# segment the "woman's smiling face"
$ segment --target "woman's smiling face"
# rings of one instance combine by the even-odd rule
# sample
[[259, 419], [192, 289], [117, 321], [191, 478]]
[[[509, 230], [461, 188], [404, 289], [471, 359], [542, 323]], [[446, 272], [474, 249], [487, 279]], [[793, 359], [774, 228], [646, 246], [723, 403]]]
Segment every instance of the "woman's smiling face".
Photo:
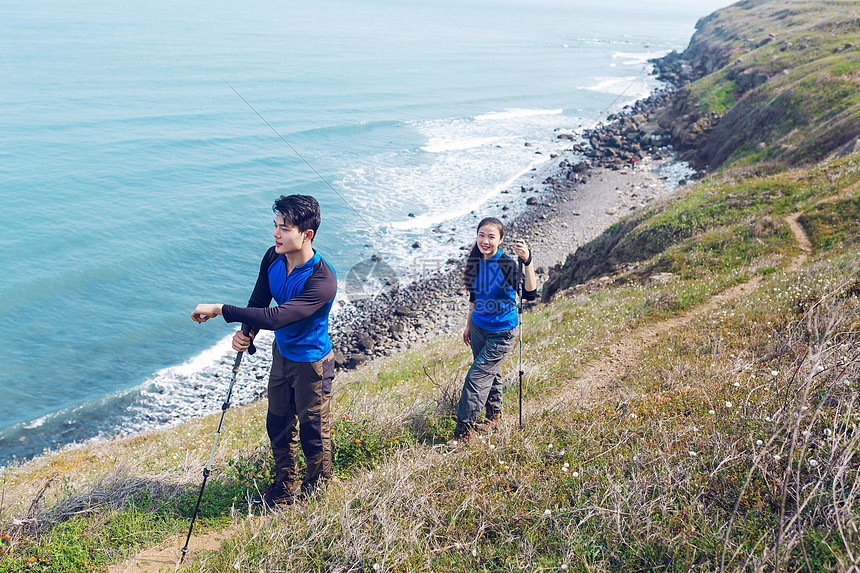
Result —
[[502, 241], [502, 232], [498, 225], [491, 223], [487, 223], [478, 228], [478, 230], [476, 242], [479, 250], [485, 258], [489, 258], [495, 255]]

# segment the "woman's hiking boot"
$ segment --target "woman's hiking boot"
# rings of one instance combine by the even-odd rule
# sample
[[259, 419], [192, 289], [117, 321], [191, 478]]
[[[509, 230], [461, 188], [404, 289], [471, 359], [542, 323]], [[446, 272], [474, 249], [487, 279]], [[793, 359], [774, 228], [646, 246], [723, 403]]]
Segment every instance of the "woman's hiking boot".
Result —
[[458, 421], [455, 427], [452, 439], [447, 442], [450, 445], [456, 445], [459, 443], [468, 444], [471, 438], [472, 425], [464, 422]]
[[265, 507], [270, 509], [280, 505], [292, 505], [295, 500], [295, 487], [292, 487], [285, 482], [274, 481], [262, 494], [258, 493], [250, 497], [250, 505], [257, 507]]
[[501, 421], [502, 415], [501, 410], [487, 409], [486, 414], [486, 421], [474, 425], [474, 430], [478, 432], [486, 433], [493, 429]]

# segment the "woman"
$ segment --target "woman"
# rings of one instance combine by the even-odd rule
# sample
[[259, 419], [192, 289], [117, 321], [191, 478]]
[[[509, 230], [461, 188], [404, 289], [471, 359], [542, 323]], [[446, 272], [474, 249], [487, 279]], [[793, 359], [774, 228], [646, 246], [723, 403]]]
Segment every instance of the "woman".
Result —
[[[501, 362], [513, 346], [518, 319], [516, 300], [519, 275], [517, 263], [498, 248], [504, 237], [504, 225], [497, 218], [485, 218], [479, 223], [476, 242], [468, 255], [463, 281], [470, 291], [470, 303], [466, 326], [463, 335], [464, 342], [471, 346], [474, 361], [467, 374], [457, 411], [457, 422], [453, 439], [468, 442], [474, 429], [484, 429], [501, 418], [502, 390]], [[531, 253], [524, 241], [518, 241], [513, 248], [525, 268], [523, 300], [534, 300], [536, 296], [536, 277], [532, 265]], [[488, 424], [478, 424], [478, 418], [485, 408]]]

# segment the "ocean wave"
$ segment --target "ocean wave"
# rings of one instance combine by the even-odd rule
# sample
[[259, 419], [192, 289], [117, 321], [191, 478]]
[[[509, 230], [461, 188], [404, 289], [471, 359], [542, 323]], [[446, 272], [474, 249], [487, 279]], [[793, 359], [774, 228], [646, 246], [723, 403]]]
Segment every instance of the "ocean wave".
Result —
[[623, 59], [622, 65], [646, 65], [651, 60], [665, 55], [665, 51], [632, 52], [617, 51], [612, 53], [612, 60]]
[[23, 422], [22, 427], [29, 430], [38, 428], [44, 425], [47, 420], [49, 419], [50, 415], [46, 415], [24, 423]]
[[430, 140], [427, 145], [421, 147], [421, 149], [429, 153], [441, 153], [449, 151], [459, 151], [488, 145], [492, 145], [500, 141], [500, 138], [494, 137], [474, 137], [461, 139], [448, 137], [437, 137]]
[[521, 109], [515, 108], [499, 112], [492, 112], [475, 116], [474, 119], [479, 121], [490, 120], [490, 121], [514, 119], [546, 115], [559, 115], [563, 113], [564, 109]]
[[587, 90], [615, 95], [624, 95], [631, 99], [638, 99], [642, 97], [646, 97], [651, 91], [646, 79], [640, 76], [625, 76], [627, 77], [607, 78], [595, 78], [598, 82], [594, 85], [583, 88]]
[[442, 223], [467, 215], [479, 208], [504, 190], [509, 188], [520, 178], [545, 161], [539, 160], [530, 164], [525, 168], [480, 195], [475, 197], [468, 201], [459, 205], [455, 208], [436, 211], [403, 220], [391, 222], [380, 226], [398, 230], [410, 230], [425, 229], [437, 226]]

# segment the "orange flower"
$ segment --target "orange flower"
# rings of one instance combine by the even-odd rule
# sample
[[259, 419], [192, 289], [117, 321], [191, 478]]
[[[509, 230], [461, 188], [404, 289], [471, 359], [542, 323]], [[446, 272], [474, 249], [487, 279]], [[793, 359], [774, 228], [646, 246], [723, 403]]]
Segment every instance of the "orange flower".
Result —
[[355, 439], [355, 443], [357, 444], [361, 443], [361, 440], [359, 439]]
[[336, 432], [334, 431], [336, 430], [332, 429], [329, 431], [333, 434]]
[[396, 440], [395, 438], [394, 443], [395, 445], [399, 445], [399, 440]]
[[30, 563], [32, 563], [36, 561], [36, 557], [30, 557], [29, 560]]
[[11, 536], [7, 534], [5, 536], [4, 534], [4, 539], [8, 541], [9, 540], [11, 539]]

